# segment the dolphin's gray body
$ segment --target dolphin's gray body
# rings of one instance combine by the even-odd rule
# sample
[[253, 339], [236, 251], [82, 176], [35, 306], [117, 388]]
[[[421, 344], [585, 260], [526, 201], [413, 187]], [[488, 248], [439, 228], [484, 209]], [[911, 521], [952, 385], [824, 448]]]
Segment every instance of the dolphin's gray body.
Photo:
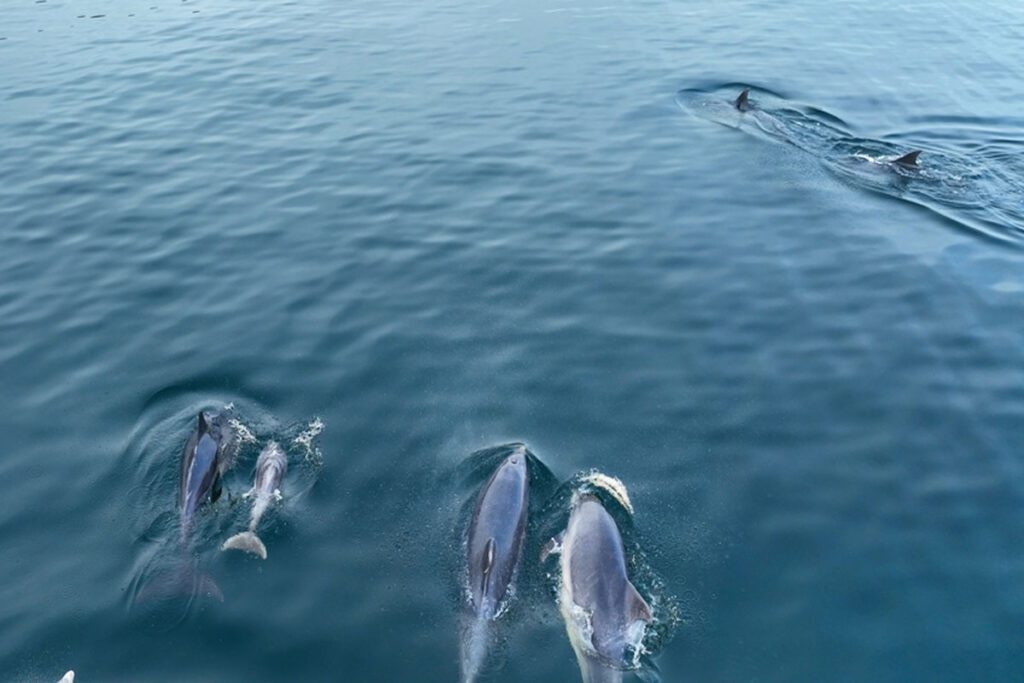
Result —
[[252, 553], [264, 560], [267, 556], [266, 548], [254, 531], [268, 507], [273, 502], [281, 499], [280, 487], [287, 469], [287, 458], [284, 452], [276, 442], [270, 442], [262, 451], [257, 461], [253, 487], [245, 496], [254, 498], [248, 530], [230, 537], [222, 546], [222, 550], [237, 549]]
[[625, 660], [631, 649], [635, 651], [642, 641], [644, 624], [652, 622], [651, 609], [628, 578], [624, 545], [616, 523], [597, 497], [588, 493], [577, 493], [574, 498], [568, 524], [561, 541], [559, 604], [570, 640], [577, 657], [584, 683], [616, 683], [622, 680], [622, 671], [631, 664]]
[[236, 448], [233, 431], [222, 414], [211, 414], [201, 411], [198, 416], [196, 427], [186, 444], [181, 459], [178, 502], [180, 514], [181, 537], [183, 546], [187, 546], [194, 518], [198, 507], [208, 499], [215, 502], [219, 498], [221, 491], [220, 479], [224, 472], [231, 466]]
[[223, 415], [203, 411], [198, 414], [196, 426], [187, 441], [181, 456], [178, 490], [178, 504], [180, 519], [180, 539], [183, 562], [176, 570], [164, 571], [147, 581], [135, 598], [135, 602], [145, 602], [155, 598], [164, 598], [182, 595], [194, 597], [196, 593], [202, 593], [223, 601], [223, 595], [213, 579], [197, 570], [189, 556], [191, 533], [198, 508], [207, 500], [216, 501], [221, 493], [220, 479], [232, 465], [237, 445], [232, 427]]
[[481, 491], [469, 524], [467, 544], [469, 618], [464, 627], [462, 647], [462, 661], [463, 681], [476, 680], [485, 657], [488, 625], [499, 616], [507, 600], [519, 562], [526, 529], [529, 494], [529, 484], [526, 449], [520, 443], [500, 464]]

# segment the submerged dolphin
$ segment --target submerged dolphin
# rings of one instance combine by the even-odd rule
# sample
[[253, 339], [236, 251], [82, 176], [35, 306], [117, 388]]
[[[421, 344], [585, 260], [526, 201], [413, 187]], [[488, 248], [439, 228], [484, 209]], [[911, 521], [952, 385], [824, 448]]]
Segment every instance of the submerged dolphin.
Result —
[[281, 500], [280, 487], [287, 469], [287, 459], [281, 447], [275, 442], [270, 442], [261, 452], [256, 464], [256, 470], [253, 487], [245, 496], [254, 498], [248, 530], [235, 535], [225, 541], [222, 546], [222, 550], [235, 549], [247, 551], [265, 560], [267, 556], [266, 548], [260, 538], [255, 534], [255, 530], [265, 512], [272, 502]]
[[560, 552], [560, 570], [559, 605], [585, 683], [619, 683], [623, 677], [623, 670], [630, 667], [625, 657], [638, 651], [643, 638], [645, 625], [653, 621], [650, 607], [629, 580], [623, 541], [615, 521], [595, 495], [577, 492], [574, 496], [569, 521], [560, 541], [553, 539], [541, 559], [551, 552]]
[[467, 683], [476, 679], [485, 660], [489, 624], [499, 617], [506, 603], [518, 566], [526, 529], [529, 491], [526, 448], [518, 443], [512, 453], [503, 460], [481, 491], [470, 521], [467, 540], [468, 620], [464, 627], [462, 641], [462, 677]]

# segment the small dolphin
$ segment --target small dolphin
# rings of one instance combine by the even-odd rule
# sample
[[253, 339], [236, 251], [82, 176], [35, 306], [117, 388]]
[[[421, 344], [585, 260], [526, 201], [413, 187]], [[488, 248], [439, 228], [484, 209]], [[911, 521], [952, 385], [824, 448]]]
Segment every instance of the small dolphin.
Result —
[[462, 677], [467, 683], [476, 680], [485, 659], [489, 624], [501, 615], [519, 563], [527, 521], [529, 486], [526, 448], [518, 443], [512, 453], [503, 460], [482, 489], [469, 524], [467, 548], [469, 622], [465, 626], [462, 639]]
[[576, 654], [584, 683], [620, 683], [623, 678], [622, 670], [628, 667], [627, 655], [638, 651], [643, 638], [645, 625], [653, 621], [650, 607], [628, 578], [624, 545], [616, 523], [597, 497], [591, 493], [576, 492], [574, 496], [567, 528], [558, 538], [552, 540], [545, 549], [542, 560], [550, 553], [560, 553], [560, 570], [559, 605], [572, 646]]
[[264, 560], [267, 556], [267, 551], [261, 539], [255, 534], [255, 530], [265, 512], [272, 502], [281, 500], [280, 487], [287, 469], [287, 459], [281, 447], [275, 442], [270, 442], [262, 451], [257, 461], [253, 488], [243, 496], [254, 498], [248, 530], [235, 535], [225, 541], [222, 546], [221, 550], [235, 549], [242, 550], [255, 554]]

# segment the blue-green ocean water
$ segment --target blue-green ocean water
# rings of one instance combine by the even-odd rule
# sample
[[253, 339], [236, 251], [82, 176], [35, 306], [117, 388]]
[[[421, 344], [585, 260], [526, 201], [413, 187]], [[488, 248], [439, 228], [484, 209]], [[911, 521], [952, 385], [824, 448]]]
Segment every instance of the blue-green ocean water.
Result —
[[[458, 678], [458, 513], [468, 493], [453, 482], [473, 450], [521, 439], [559, 480], [596, 466], [628, 485], [645, 554], [680, 613], [673, 637], [655, 658], [664, 681], [1006, 681], [1024, 678], [1024, 122], [1024, 6], [1010, 2], [639, 1], [634, 3], [311, 0], [7, 0], [0, 14], [0, 652], [0, 680], [53, 681], [71, 667], [82, 681], [453, 681]], [[177, 461], [195, 410], [227, 406], [261, 440], [280, 439], [294, 458], [282, 503], [266, 520], [267, 562], [217, 552], [219, 541], [242, 526], [255, 445], [248, 444], [221, 500], [200, 515], [195, 552], [226, 594], [224, 604], [199, 599], [181, 614], [132, 608], [140, 583], [175, 551]], [[577, 681], [577, 666], [556, 609], [525, 594], [490, 681]], [[848, 159], [923, 148], [920, 176], [845, 171]], [[741, 119], [727, 105], [747, 85], [761, 112]], [[294, 440], [318, 418], [325, 427], [308, 449]]]

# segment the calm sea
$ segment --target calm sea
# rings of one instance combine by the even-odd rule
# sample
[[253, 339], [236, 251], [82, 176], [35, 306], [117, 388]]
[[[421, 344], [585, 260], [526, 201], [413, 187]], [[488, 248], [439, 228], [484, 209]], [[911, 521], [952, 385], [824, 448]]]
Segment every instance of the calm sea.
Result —
[[[1017, 2], [680, 0], [622, 3], [365, 0], [7, 0], [0, 24], [0, 680], [50, 683], [72, 667], [81, 681], [457, 681], [460, 542], [467, 456], [478, 449], [522, 440], [559, 482], [595, 467], [629, 486], [638, 541], [658, 581], [643, 588], [673, 610], [674, 623], [655, 657], [663, 681], [1012, 681], [1024, 676], [1024, 6]], [[177, 554], [176, 480], [179, 454], [198, 409], [224, 409], [252, 434], [219, 502], [199, 515], [194, 553], [226, 597], [142, 610], [133, 602], [143, 582]], [[571, 682], [580, 675], [550, 592], [521, 590], [488, 681]], [[218, 552], [219, 541], [244, 526], [253, 460], [267, 439], [280, 440], [293, 460], [282, 501], [265, 519], [266, 561]], [[888, 157], [921, 148], [919, 169], [891, 168]], [[728, 105], [747, 86], [756, 108], [742, 115]]]

